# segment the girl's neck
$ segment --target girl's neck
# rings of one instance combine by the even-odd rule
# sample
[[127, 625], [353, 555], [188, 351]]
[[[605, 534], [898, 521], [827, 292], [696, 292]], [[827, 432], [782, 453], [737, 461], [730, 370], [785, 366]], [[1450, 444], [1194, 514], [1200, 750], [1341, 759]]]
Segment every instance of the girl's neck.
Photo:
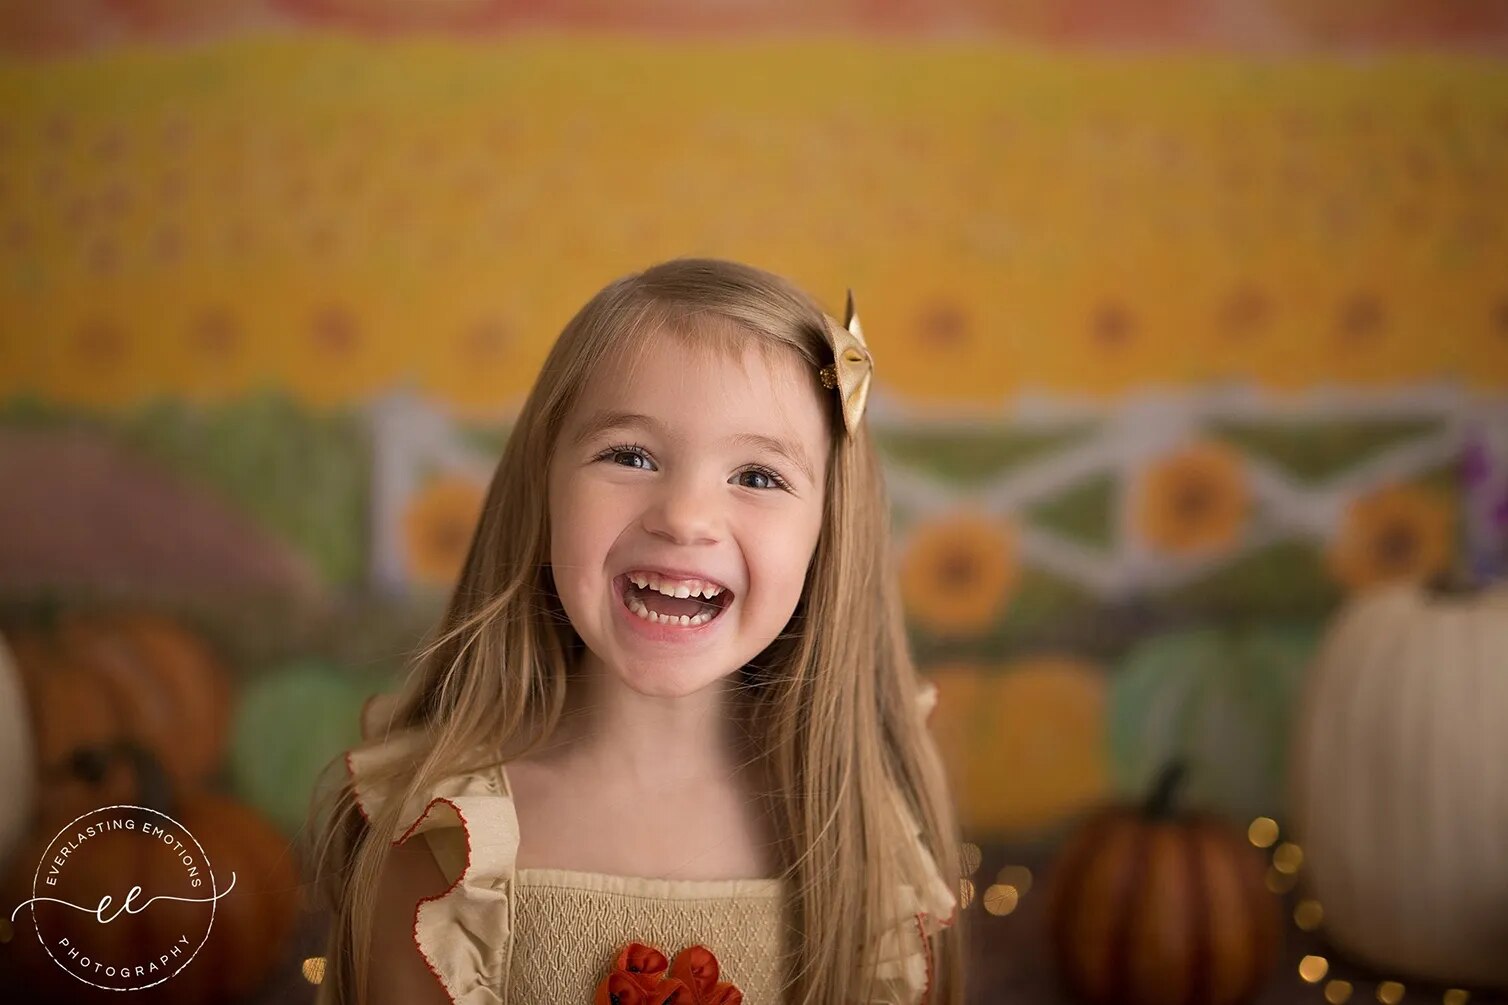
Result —
[[519, 818], [521, 839], [517, 862], [520, 868], [552, 867], [618, 875], [692, 879], [761, 878], [776, 876], [780, 858], [767, 797], [768, 785], [757, 761], [749, 753], [734, 706], [736, 675], [692, 695], [669, 698], [647, 697], [629, 689], [614, 675], [590, 676], [604, 669], [584, 663], [574, 677], [559, 727], [546, 742], [525, 757], [509, 762], [508, 773]]
[[693, 694], [669, 697], [644, 695], [634, 690], [587, 651], [575, 671], [558, 729], [532, 759], [549, 763], [555, 771], [570, 776], [587, 777], [625, 791], [652, 797], [661, 790], [683, 791], [751, 782], [753, 757], [736, 708], [737, 674], [732, 674]]

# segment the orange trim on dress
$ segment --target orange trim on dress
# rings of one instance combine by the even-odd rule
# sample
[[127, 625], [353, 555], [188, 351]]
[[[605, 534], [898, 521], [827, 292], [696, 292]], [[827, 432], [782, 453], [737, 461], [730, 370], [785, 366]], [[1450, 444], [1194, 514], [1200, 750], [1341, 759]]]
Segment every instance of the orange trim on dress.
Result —
[[931, 949], [924, 923], [926, 912], [919, 912], [915, 915], [919, 938], [921, 942], [926, 971], [926, 979], [919, 1005], [927, 1005], [930, 999], [931, 990], [933, 979], [933, 967]]
[[[460, 885], [471, 865], [471, 841], [469, 824], [459, 806], [454, 801], [439, 796], [429, 802], [417, 818], [401, 836], [390, 843], [390, 847], [398, 847], [406, 843], [418, 827], [427, 817], [435, 805], [442, 803], [449, 805], [461, 822], [461, 829], [466, 848], [466, 863], [455, 880], [441, 893], [428, 897], [422, 897], [415, 903], [411, 935], [411, 940], [424, 963], [452, 1004], [457, 1005], [457, 999], [430, 957], [425, 953], [418, 936], [420, 912], [424, 904], [442, 899], [450, 894]], [[351, 752], [347, 751], [344, 758], [348, 774], [352, 782], [352, 790], [356, 807], [370, 829], [372, 822], [355, 786], [355, 777], [351, 759]]]
[[916, 919], [919, 937], [922, 944], [926, 971], [926, 979], [919, 1005], [927, 1005], [930, 999], [934, 977], [933, 958], [930, 940], [925, 928], [925, 918], [933, 917], [942, 928], [951, 928], [956, 920], [957, 906], [955, 901], [954, 909], [947, 918], [940, 918], [925, 911], [917, 912]]

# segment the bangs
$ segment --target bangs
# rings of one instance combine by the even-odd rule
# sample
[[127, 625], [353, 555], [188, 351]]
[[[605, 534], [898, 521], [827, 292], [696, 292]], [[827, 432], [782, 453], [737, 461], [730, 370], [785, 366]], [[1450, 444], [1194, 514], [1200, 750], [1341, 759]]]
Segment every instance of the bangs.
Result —
[[727, 362], [742, 366], [745, 353], [753, 347], [768, 365], [783, 354], [797, 351], [777, 336], [756, 329], [716, 310], [657, 300], [648, 300], [629, 309], [620, 326], [605, 343], [597, 365], [622, 369], [622, 380], [633, 380], [650, 345], [658, 338], [667, 337], [675, 341], [676, 347], [696, 362]]

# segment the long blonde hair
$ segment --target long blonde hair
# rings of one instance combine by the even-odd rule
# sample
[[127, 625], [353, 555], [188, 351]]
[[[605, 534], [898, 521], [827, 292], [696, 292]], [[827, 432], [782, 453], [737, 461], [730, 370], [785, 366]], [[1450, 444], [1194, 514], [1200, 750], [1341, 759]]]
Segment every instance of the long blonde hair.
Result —
[[[565, 420], [597, 367], [635, 352], [659, 333], [738, 356], [752, 341], [762, 352], [794, 351], [813, 371], [833, 360], [824, 325], [836, 323], [805, 293], [781, 276], [720, 258], [677, 258], [613, 281], [591, 298], [563, 328], [522, 408], [492, 480], [457, 584], [433, 639], [420, 651], [394, 706], [392, 728], [421, 727], [434, 742], [395, 782], [404, 797], [390, 800], [368, 824], [345, 781], [316, 787], [308, 829], [317, 890], [332, 915], [322, 1001], [341, 1003], [364, 1000], [374, 891], [404, 802], [458, 770], [470, 770], [480, 749], [497, 761], [521, 755], [548, 738], [560, 720], [572, 668], [582, 645], [554, 592], [549, 572], [549, 526], [543, 475]], [[890, 545], [890, 510], [880, 462], [865, 421], [851, 438], [845, 433], [835, 392], [829, 424], [832, 446], [821, 531], [802, 596], [785, 631], [739, 672], [738, 706], [772, 783], [769, 807], [781, 835], [780, 860], [790, 892], [789, 921], [800, 934], [789, 958], [787, 1000], [798, 1005], [842, 1005], [863, 994], [872, 970], [864, 965], [876, 931], [854, 920], [894, 918], [889, 891], [903, 879], [895, 849], [904, 844], [894, 814], [895, 793], [909, 810], [945, 881], [956, 886], [960, 872], [959, 836], [940, 760], [923, 724]], [[954, 924], [933, 938], [932, 1003], [955, 1005], [963, 1000], [962, 910]], [[341, 759], [326, 771], [345, 773]]]

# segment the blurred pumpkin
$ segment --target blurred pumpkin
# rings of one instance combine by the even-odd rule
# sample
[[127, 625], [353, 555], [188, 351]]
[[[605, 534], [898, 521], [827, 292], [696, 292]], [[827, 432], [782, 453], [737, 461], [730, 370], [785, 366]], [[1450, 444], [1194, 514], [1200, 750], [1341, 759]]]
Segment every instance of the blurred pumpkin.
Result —
[[7, 862], [11, 853], [31, 824], [36, 794], [34, 752], [35, 741], [25, 698], [24, 685], [9, 649], [0, 636], [0, 794], [5, 795], [0, 801], [0, 863]]
[[930, 672], [929, 679], [937, 688], [936, 707], [928, 722], [949, 771], [965, 829], [975, 837], [1029, 838], [1040, 834], [1102, 798], [1108, 791], [1105, 734], [1105, 674], [1099, 667], [1069, 655], [1040, 655], [995, 668], [943, 667]]
[[152, 612], [60, 613], [42, 624], [16, 629], [8, 635], [26, 687], [36, 738], [36, 760], [45, 779], [38, 794], [42, 812], [52, 816], [75, 815], [102, 803], [118, 801], [135, 786], [126, 764], [113, 759], [98, 784], [82, 785], [77, 774], [66, 770], [66, 761], [77, 748], [129, 738], [150, 749], [169, 778], [182, 785], [204, 781], [218, 768], [223, 754], [230, 711], [230, 676], [209, 646], [194, 633], [167, 616]]
[[1410, 973], [1444, 983], [1508, 986], [1504, 925], [1508, 920], [1508, 815], [1504, 796], [1508, 772], [1501, 717], [1508, 704], [1508, 583], [1483, 588], [1440, 576], [1429, 583], [1399, 581], [1358, 594], [1335, 616], [1303, 687], [1291, 758], [1291, 830], [1305, 857], [1301, 881], [1323, 908], [1326, 936], [1339, 948], [1392, 973]]
[[1211, 814], [1178, 815], [1173, 804], [1185, 768], [1177, 762], [1165, 769], [1143, 807], [1111, 806], [1096, 812], [1071, 835], [1049, 873], [1046, 911], [1054, 960], [1063, 979], [1077, 997], [1097, 1005], [1233, 1005], [1253, 998], [1275, 966], [1282, 933], [1278, 902], [1264, 887], [1265, 858], [1247, 843], [1243, 833]]
[[1320, 629], [1311, 623], [1248, 626], [1209, 626], [1165, 632], [1139, 640], [1124, 656], [1109, 681], [1110, 762], [1117, 792], [1130, 799], [1149, 790], [1164, 766], [1176, 758], [1189, 769], [1183, 787], [1184, 801], [1243, 823], [1258, 815], [1277, 815], [1282, 804], [1292, 704], [1305, 666], [1317, 648]]
[[[200, 789], [174, 789], [150, 751], [129, 740], [115, 744], [75, 750], [67, 765], [85, 786], [113, 777], [112, 766], [123, 765], [135, 786], [131, 802], [162, 812], [188, 830], [207, 857], [218, 892], [209, 933], [189, 963], [162, 983], [131, 992], [133, 1001], [173, 1003], [216, 1003], [244, 997], [255, 991], [287, 947], [300, 903], [299, 875], [287, 841], [257, 812], [231, 799]], [[102, 924], [93, 913], [48, 904], [47, 931], [53, 943], [66, 936], [74, 946], [87, 946], [101, 962], [147, 961], [143, 947], [159, 945], [184, 931], [202, 930], [205, 905], [160, 898], [183, 883], [185, 866], [172, 856], [143, 854], [141, 831], [103, 829], [89, 837], [89, 854], [72, 853], [68, 860], [73, 888], [115, 894], [139, 885], [144, 899]], [[11, 987], [26, 987], [33, 1000], [76, 1002], [84, 985], [47, 955], [26, 912], [18, 915], [0, 976]], [[19, 851], [0, 891], [5, 904], [16, 905], [30, 898], [39, 861], [68, 819], [43, 819]], [[208, 896], [208, 888], [193, 892], [192, 897]], [[109, 804], [101, 797], [90, 808]]]

